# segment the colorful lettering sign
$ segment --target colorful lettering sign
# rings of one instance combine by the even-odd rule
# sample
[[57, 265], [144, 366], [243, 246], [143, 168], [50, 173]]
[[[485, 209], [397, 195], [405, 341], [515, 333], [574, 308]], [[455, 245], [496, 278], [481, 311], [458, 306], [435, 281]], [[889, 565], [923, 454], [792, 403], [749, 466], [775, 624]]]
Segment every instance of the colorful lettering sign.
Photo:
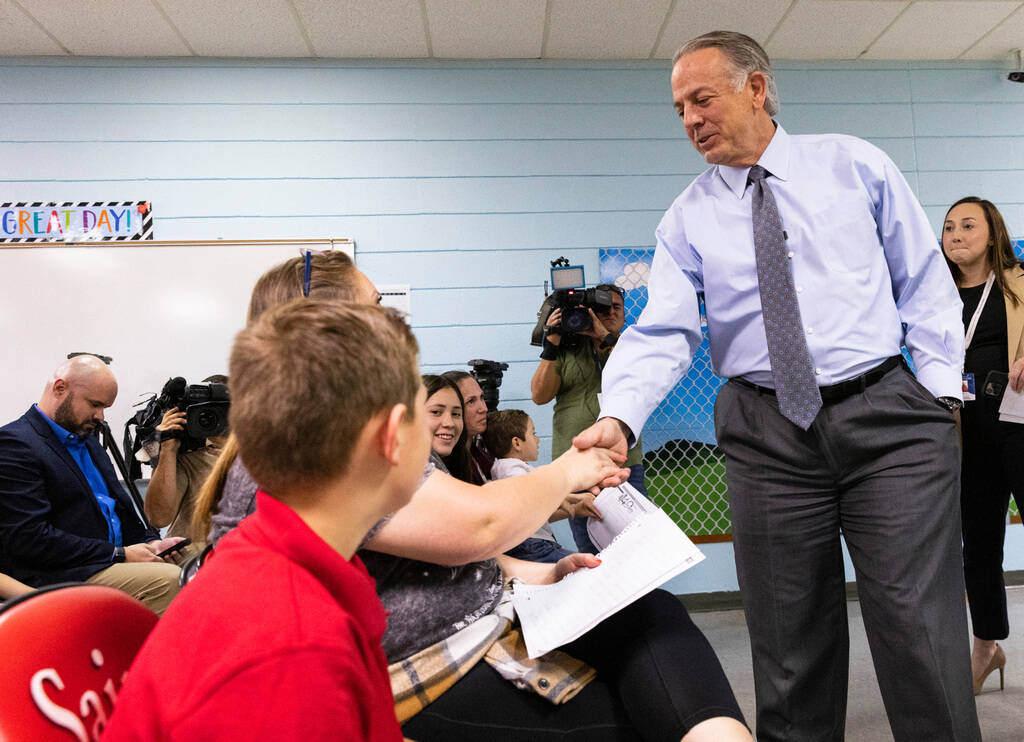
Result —
[[149, 201], [131, 202], [69, 202], [61, 203], [25, 202], [0, 204], [0, 243], [28, 243], [139, 240], [154, 240], [152, 207]]

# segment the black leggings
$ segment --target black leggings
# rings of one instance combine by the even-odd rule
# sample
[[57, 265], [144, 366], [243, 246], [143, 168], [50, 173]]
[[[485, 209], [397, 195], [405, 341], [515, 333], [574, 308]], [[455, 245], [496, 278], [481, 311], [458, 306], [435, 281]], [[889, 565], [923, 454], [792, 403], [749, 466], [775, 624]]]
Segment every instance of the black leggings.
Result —
[[402, 727], [405, 735], [420, 742], [517, 742], [521, 741], [616, 742], [623, 740], [677, 742], [695, 725], [712, 717], [727, 716], [743, 722], [743, 717], [715, 653], [676, 597], [658, 589], [609, 618], [562, 650], [588, 663], [598, 671], [598, 677], [566, 704], [554, 705], [528, 691], [518, 690], [483, 662]]
[[1003, 572], [1003, 552], [1008, 504], [1011, 492], [1024, 499], [1024, 425], [998, 421], [998, 402], [985, 398], [969, 403], [963, 414], [963, 455], [961, 501], [965, 579], [974, 637], [985, 640], [1005, 639], [1009, 635], [1008, 613]]

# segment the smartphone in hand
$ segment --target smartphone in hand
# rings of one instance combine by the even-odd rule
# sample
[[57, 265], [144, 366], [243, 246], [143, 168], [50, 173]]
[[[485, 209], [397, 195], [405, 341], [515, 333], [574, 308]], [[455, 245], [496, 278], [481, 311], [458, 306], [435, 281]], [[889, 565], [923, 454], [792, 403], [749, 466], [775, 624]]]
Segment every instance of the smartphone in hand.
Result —
[[998, 400], [1002, 397], [1005, 389], [1008, 385], [1008, 373], [994, 370], [988, 373], [985, 380], [983, 390], [984, 395]]
[[192, 543], [191, 538], [185, 538], [185, 539], [158, 553], [156, 556], [160, 558], [166, 557], [181, 551]]

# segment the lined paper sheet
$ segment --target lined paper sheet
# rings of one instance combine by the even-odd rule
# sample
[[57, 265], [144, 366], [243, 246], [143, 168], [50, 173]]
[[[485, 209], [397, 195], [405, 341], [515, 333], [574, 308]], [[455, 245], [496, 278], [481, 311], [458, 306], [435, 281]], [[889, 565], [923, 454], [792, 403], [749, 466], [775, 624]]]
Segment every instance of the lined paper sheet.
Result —
[[599, 555], [603, 563], [597, 568], [580, 570], [551, 585], [514, 585], [513, 603], [520, 620], [529, 657], [536, 657], [575, 639], [606, 618], [704, 559], [704, 555], [662, 510], [639, 513]]

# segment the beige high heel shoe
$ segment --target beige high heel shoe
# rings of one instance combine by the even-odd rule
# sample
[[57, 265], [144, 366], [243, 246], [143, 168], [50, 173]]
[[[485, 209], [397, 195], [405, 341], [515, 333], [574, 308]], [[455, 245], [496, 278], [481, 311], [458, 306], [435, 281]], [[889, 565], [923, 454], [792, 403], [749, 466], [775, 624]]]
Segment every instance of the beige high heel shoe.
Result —
[[1000, 681], [1000, 690], [1004, 690], [1004, 671], [1006, 660], [1006, 655], [1002, 648], [996, 643], [995, 652], [987, 667], [979, 676], [974, 677], [973, 681], [974, 685], [974, 696], [980, 695], [984, 682], [991, 673], [998, 669]]

